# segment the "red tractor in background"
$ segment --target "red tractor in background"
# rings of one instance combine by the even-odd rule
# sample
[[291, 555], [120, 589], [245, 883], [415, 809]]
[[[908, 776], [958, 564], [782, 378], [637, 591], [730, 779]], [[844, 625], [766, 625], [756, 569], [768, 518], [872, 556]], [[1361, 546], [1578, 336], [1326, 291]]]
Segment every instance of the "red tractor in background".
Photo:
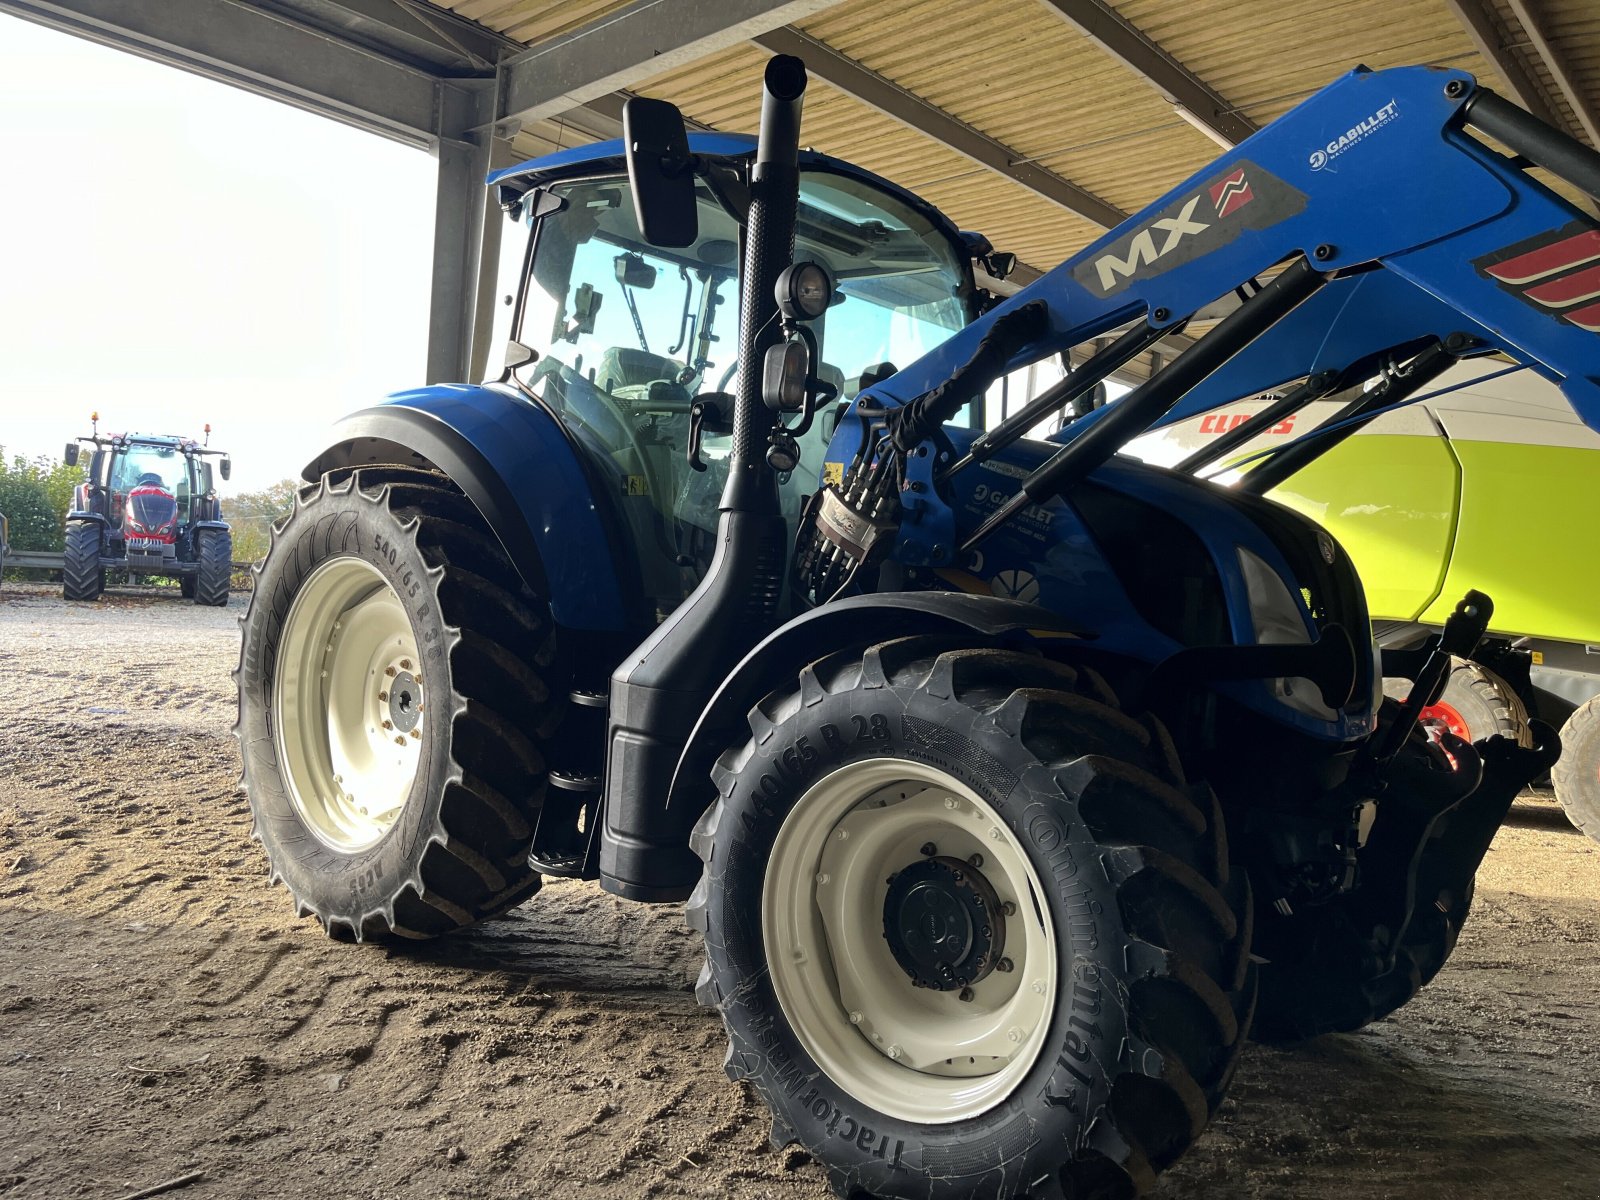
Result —
[[232, 548], [230, 527], [221, 519], [220, 502], [213, 485], [211, 456], [220, 457], [220, 474], [225, 481], [231, 475], [231, 458], [192, 439], [169, 435], [117, 434], [101, 437], [98, 433], [98, 414], [92, 415], [93, 434], [66, 444], [65, 461], [70, 466], [78, 463], [81, 442], [94, 446], [86, 481], [76, 488], [66, 523], [63, 569], [63, 596], [70, 600], [95, 600], [104, 589], [107, 569], [124, 570], [129, 576], [158, 575], [179, 578], [182, 596], [202, 605], [223, 606], [228, 602]]

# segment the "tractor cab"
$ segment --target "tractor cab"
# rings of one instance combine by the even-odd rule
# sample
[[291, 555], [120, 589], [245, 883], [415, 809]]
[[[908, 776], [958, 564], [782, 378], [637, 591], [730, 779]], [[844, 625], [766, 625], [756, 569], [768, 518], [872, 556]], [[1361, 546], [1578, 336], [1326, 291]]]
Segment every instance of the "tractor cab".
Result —
[[[718, 505], [727, 477], [739, 327], [741, 238], [747, 220], [754, 139], [718, 134], [693, 134], [697, 228], [689, 244], [671, 249], [647, 241], [631, 196], [621, 141], [539, 158], [493, 176], [506, 211], [499, 344], [510, 345], [515, 382], [551, 410], [585, 451], [589, 467], [603, 476], [637, 556], [645, 592], [658, 616], [672, 610], [703, 576], [714, 547]], [[814, 491], [839, 413], [859, 391], [925, 354], [974, 319], [986, 297], [975, 287], [971, 244], [942, 214], [921, 199], [857, 167], [819, 154], [802, 153], [795, 259], [819, 264], [829, 274], [831, 304], [809, 327], [817, 342], [812, 372], [824, 398], [815, 420], [795, 439], [793, 466], [779, 472], [781, 504], [792, 526], [805, 494]]]
[[130, 551], [160, 554], [163, 547], [173, 547], [198, 521], [215, 520], [217, 504], [212, 464], [201, 456], [201, 447], [190, 438], [121, 433], [102, 440], [92, 455], [88, 479], [79, 489], [85, 493], [75, 501], [75, 509], [88, 510], [97, 499], [101, 504], [114, 539], [120, 537]]

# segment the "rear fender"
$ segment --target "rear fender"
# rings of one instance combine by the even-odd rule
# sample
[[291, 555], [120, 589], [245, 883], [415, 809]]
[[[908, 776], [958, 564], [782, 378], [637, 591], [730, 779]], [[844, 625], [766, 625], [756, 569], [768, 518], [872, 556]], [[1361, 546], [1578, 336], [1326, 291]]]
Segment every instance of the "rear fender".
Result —
[[618, 551], [630, 544], [620, 536], [607, 536], [616, 519], [589, 478], [579, 451], [550, 411], [509, 388], [449, 384], [398, 393], [378, 405], [354, 412], [334, 425], [336, 441], [304, 468], [303, 477], [311, 482], [338, 468], [384, 464], [436, 469], [449, 477], [474, 504], [529, 587], [549, 598], [555, 621], [571, 629], [615, 631], [649, 624], [637, 609], [641, 589], [622, 586], [631, 574], [617, 560]]

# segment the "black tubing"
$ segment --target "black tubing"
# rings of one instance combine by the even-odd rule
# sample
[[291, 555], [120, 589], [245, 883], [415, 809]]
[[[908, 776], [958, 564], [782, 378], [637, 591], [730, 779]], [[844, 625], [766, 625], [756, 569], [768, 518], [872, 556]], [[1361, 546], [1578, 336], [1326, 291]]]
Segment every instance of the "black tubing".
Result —
[[806, 84], [805, 64], [793, 56], [777, 55], [767, 63], [758, 142], [744, 242], [738, 360], [728, 481], [720, 505], [727, 511], [778, 512], [777, 480], [764, 459], [772, 418], [761, 399], [764, 351], [781, 340], [775, 291], [776, 279], [793, 260], [799, 184], [798, 154], [802, 102]]
[[1314, 293], [1328, 278], [1301, 256], [1165, 368], [1107, 408], [1095, 422], [1024, 479], [1021, 489], [986, 521], [961, 547], [967, 551], [1028, 505], [1046, 500], [1079, 482], [1134, 437], [1152, 425], [1190, 391]]
[[1480, 87], [1462, 108], [1467, 124], [1499, 141], [1512, 150], [1577, 187], [1593, 198], [1600, 200], [1600, 154], [1488, 89]]
[[1253, 438], [1280, 419], [1296, 412], [1333, 391], [1339, 382], [1339, 372], [1325, 371], [1314, 375], [1246, 421], [1222, 434], [1181, 461], [1173, 468], [1176, 472], [1188, 474], [1216, 461]]

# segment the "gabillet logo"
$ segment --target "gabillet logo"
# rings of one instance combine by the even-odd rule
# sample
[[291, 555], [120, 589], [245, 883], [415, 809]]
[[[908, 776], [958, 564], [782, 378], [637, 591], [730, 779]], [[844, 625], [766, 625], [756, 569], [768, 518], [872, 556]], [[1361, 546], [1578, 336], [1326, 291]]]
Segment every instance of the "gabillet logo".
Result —
[[1324, 146], [1312, 152], [1309, 157], [1309, 164], [1312, 170], [1320, 170], [1355, 145], [1399, 118], [1397, 102], [1391, 98], [1391, 101]]

